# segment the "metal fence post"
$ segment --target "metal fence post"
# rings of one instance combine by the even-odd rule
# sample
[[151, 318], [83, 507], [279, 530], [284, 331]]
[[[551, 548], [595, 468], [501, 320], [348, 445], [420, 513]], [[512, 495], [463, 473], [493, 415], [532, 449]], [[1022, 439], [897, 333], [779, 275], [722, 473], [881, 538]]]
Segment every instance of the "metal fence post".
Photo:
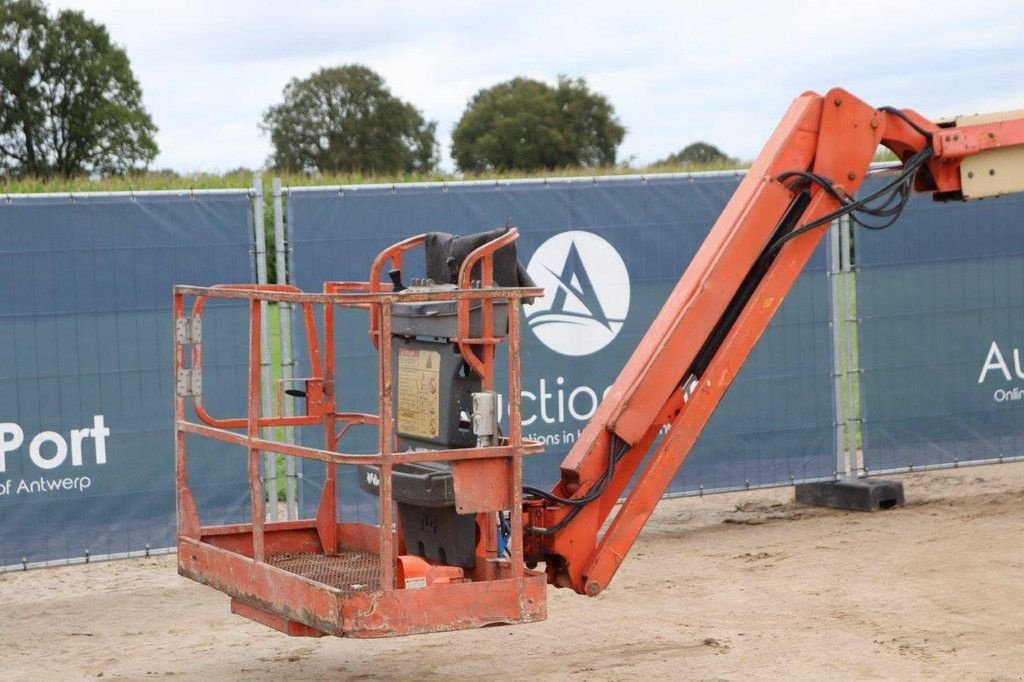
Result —
[[[856, 280], [852, 265], [853, 259], [853, 223], [845, 216], [840, 219], [839, 239], [840, 243], [840, 267], [844, 294], [843, 299], [842, 318], [844, 322], [843, 335], [845, 340], [844, 385], [847, 405], [846, 420], [848, 461], [850, 462], [851, 476], [855, 477], [859, 474], [861, 467], [857, 443], [858, 426], [862, 410], [860, 405], [859, 382], [854, 381], [858, 375], [859, 362], [856, 350], [858, 338], [858, 316], [856, 304]], [[855, 400], [859, 409], [854, 409]]]
[[842, 345], [843, 339], [843, 298], [841, 294], [842, 280], [840, 246], [840, 233], [842, 226], [839, 221], [833, 221], [828, 231], [828, 264], [827, 273], [830, 296], [830, 322], [832, 345], [832, 362], [833, 396], [835, 415], [834, 426], [835, 438], [836, 474], [845, 478], [852, 476], [849, 455], [845, 448], [846, 440], [844, 430], [846, 426], [845, 411], [848, 398], [844, 399], [844, 384], [845, 374], [843, 364], [844, 354]]
[[[268, 283], [262, 176], [256, 173], [253, 177], [253, 219], [257, 283], [261, 285]], [[264, 300], [260, 304], [261, 312], [260, 327], [261, 373], [261, 414], [269, 414], [272, 407], [272, 384], [268, 329], [268, 304]], [[276, 456], [272, 453], [263, 453], [264, 477], [264, 489], [270, 521], [278, 521]], [[261, 429], [261, 436], [267, 438], [266, 429]]]
[[[289, 216], [290, 202], [293, 189], [282, 187], [282, 211], [283, 233], [285, 249], [286, 274], [288, 278], [288, 283], [295, 286], [296, 280], [295, 248], [292, 244], [293, 223]], [[303, 481], [304, 477], [304, 458], [294, 458], [296, 497], [296, 519], [300, 516], [305, 508]], [[289, 318], [287, 322], [288, 327], [289, 355], [289, 370], [293, 377], [297, 374], [302, 374], [299, 370], [300, 362], [295, 353], [293, 319]], [[301, 429], [293, 429], [293, 437], [296, 444], [303, 444], [303, 433]], [[304, 328], [300, 325], [300, 339], [304, 339]]]
[[[287, 249], [284, 230], [283, 197], [281, 178], [272, 178], [272, 187], [276, 278], [276, 284], [288, 284]], [[288, 387], [293, 376], [291, 315], [293, 306], [289, 303], [278, 303], [278, 327], [280, 350], [280, 366], [281, 378]], [[298, 483], [296, 461], [295, 457], [285, 456], [286, 478], [285, 486], [286, 504], [286, 519], [293, 520], [299, 517], [297, 491]], [[289, 416], [294, 415], [294, 398], [286, 393], [283, 398], [283, 414]], [[294, 443], [294, 428], [288, 427], [284, 429], [284, 442]]]

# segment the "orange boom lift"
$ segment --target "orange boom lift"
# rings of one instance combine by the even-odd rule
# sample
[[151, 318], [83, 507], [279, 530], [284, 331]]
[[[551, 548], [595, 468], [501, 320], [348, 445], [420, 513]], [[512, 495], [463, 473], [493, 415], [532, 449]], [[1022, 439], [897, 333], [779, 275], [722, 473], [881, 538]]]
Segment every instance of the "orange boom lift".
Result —
[[[1024, 111], [934, 123], [912, 111], [871, 107], [841, 88], [821, 96], [808, 91], [794, 101], [562, 465], [560, 482], [550, 491], [522, 487], [522, 460], [542, 448], [521, 436], [519, 316], [522, 301], [543, 295], [516, 264], [513, 228], [476, 239], [424, 234], [396, 244], [376, 257], [367, 282], [329, 282], [315, 295], [284, 286], [174, 287], [176, 395], [176, 437], [179, 573], [231, 595], [232, 611], [293, 635], [379, 637], [537, 621], [546, 616], [546, 582], [593, 597], [608, 585], [682, 462], [832, 221], [843, 215], [889, 223], [898, 217], [912, 191], [929, 192], [938, 200], [965, 200], [1024, 190]], [[248, 414], [237, 418], [213, 418], [202, 405], [201, 316], [208, 299], [243, 299], [250, 310]], [[260, 413], [260, 302], [292, 302], [303, 312], [312, 376], [304, 381], [305, 412], [295, 416]], [[218, 439], [247, 449], [252, 523], [203, 527], [186, 476], [186, 440], [190, 435]], [[371, 338], [378, 351], [378, 412], [371, 415], [338, 410], [345, 386], [335, 383], [334, 315], [337, 308], [361, 308], [369, 312]], [[315, 519], [267, 523], [259, 469], [261, 451], [322, 461], [327, 477]], [[378, 523], [362, 524], [338, 518], [336, 471], [338, 466], [359, 466], [362, 487], [378, 496]], [[893, 151], [903, 164], [898, 173], [868, 195], [855, 198], [879, 144]], [[321, 427], [324, 448], [286, 444], [260, 436], [262, 428], [284, 426]], [[352, 426], [376, 427], [378, 452], [347, 455], [338, 445]], [[402, 264], [411, 249], [425, 250], [429, 280], [402, 284]], [[507, 386], [495, 387], [496, 346], [507, 344]], [[499, 390], [507, 402], [508, 434], [499, 430], [495, 406]], [[323, 336], [317, 330], [313, 307], [322, 308]]]

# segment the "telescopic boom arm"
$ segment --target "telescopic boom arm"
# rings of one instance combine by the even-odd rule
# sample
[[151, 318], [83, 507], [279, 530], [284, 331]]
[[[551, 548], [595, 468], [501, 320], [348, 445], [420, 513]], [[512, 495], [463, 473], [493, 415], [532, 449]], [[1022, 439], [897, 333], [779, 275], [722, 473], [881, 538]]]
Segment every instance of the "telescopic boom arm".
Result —
[[[593, 417], [561, 465], [561, 479], [550, 492], [529, 488], [524, 506], [524, 555], [529, 562], [546, 561], [548, 582], [593, 596], [608, 584], [718, 404], [832, 221], [844, 215], [865, 227], [884, 228], [896, 220], [914, 190], [931, 193], [938, 200], [966, 200], [1024, 190], [1024, 111], [973, 117], [935, 124], [912, 111], [871, 107], [842, 89], [831, 90], [823, 97], [809, 91], [795, 99]], [[879, 145], [890, 148], [904, 164], [900, 173], [870, 195], [854, 200]], [[603, 534], [602, 529], [631, 479], [634, 484]]]

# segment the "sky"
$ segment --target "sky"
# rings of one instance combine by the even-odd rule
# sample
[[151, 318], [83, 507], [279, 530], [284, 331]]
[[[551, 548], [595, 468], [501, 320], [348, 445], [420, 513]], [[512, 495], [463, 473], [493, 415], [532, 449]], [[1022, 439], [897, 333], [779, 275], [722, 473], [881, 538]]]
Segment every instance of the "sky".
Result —
[[746, 161], [755, 157], [793, 98], [805, 91], [842, 87], [875, 106], [909, 107], [929, 117], [1024, 108], [1024, 15], [1018, 2], [876, 1], [670, 2], [469, 2], [438, 0], [422, 2], [295, 0], [286, 3], [255, 0], [49, 0], [50, 9], [75, 8], [107, 27], [114, 41], [125, 48], [143, 91], [144, 104], [158, 127], [160, 153], [152, 167], [188, 173], [264, 167], [271, 152], [269, 138], [258, 126], [266, 108], [281, 101], [285, 84], [322, 68], [360, 62], [381, 74], [394, 95], [415, 105], [428, 120], [437, 121], [443, 170], [452, 170], [449, 138], [469, 99], [479, 90], [521, 75], [553, 83], [559, 74], [585, 78], [591, 89], [608, 97], [627, 132], [618, 157], [636, 167], [651, 163], [700, 139]]

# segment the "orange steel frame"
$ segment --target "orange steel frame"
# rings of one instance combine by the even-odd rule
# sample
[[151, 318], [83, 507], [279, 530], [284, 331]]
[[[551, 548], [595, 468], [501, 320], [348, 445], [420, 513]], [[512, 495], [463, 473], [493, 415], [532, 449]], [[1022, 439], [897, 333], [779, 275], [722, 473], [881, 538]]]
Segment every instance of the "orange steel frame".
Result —
[[[508, 559], [499, 556], [494, 512], [519, 510], [522, 505], [522, 457], [542, 451], [541, 444], [521, 438], [519, 312], [522, 298], [543, 295], [539, 288], [493, 288], [493, 252], [518, 237], [515, 229], [471, 253], [463, 264], [459, 292], [393, 292], [379, 281], [385, 264], [400, 267], [403, 253], [423, 243], [423, 235], [390, 247], [373, 263], [370, 282], [329, 282], [321, 294], [307, 294], [287, 285], [222, 285], [211, 287], [176, 286], [173, 304], [175, 328], [185, 321], [186, 298], [193, 300], [189, 321], [201, 319], [209, 299], [234, 299], [249, 304], [248, 411], [244, 418], [217, 418], [209, 414], [199, 396], [177, 392], [175, 406], [179, 573], [230, 594], [233, 611], [292, 635], [376, 637], [539, 620], [547, 615], [543, 575], [524, 568], [521, 514], [511, 514], [513, 530]], [[459, 344], [488, 389], [494, 386], [494, 348], [503, 341], [508, 344], [509, 435], [490, 447], [398, 453], [392, 415], [392, 350], [390, 342], [393, 303], [454, 300], [459, 305]], [[404, 551], [393, 514], [391, 472], [396, 464], [439, 460], [451, 462], [460, 512], [476, 514], [479, 536], [476, 567], [465, 574], [468, 580], [440, 581], [424, 589], [399, 589], [395, 570]], [[262, 301], [292, 303], [301, 306], [313, 377], [306, 379], [307, 409], [303, 415], [283, 416], [279, 401], [275, 415], [260, 412], [261, 383], [260, 322]], [[245, 448], [247, 452], [251, 522], [225, 526], [203, 526], [187, 478], [186, 436], [203, 436]], [[371, 336], [378, 348], [379, 414], [339, 412], [335, 380], [334, 317], [336, 307], [368, 309], [371, 320]], [[259, 453], [272, 452], [325, 462], [326, 476], [315, 519], [266, 522]], [[272, 557], [298, 553], [316, 557], [379, 556], [379, 574], [372, 589], [346, 590], [276, 567]], [[339, 465], [376, 465], [380, 472], [378, 526], [338, 521], [335, 468]], [[321, 426], [326, 440], [322, 449], [277, 442], [260, 437], [262, 427]], [[352, 425], [374, 425], [379, 433], [377, 454], [342, 454], [337, 446]], [[202, 343], [193, 343], [186, 364], [187, 339], [175, 338], [174, 372], [202, 373]], [[497, 300], [510, 308], [507, 334], [495, 333], [493, 309]], [[470, 304], [481, 306], [481, 336], [469, 337]], [[323, 344], [320, 348], [313, 306], [323, 306]], [[470, 288], [469, 276], [480, 277], [481, 287]], [[187, 418], [189, 403], [198, 421]]]
[[[840, 207], [834, 195], [815, 185], [803, 194], [778, 176], [789, 171], [808, 171], [829, 179], [836, 193], [851, 195], [861, 186], [878, 145], [885, 145], [904, 161], [929, 147], [933, 154], [916, 179], [915, 189], [955, 200], [960, 196], [960, 161], [985, 150], [1024, 144], [1024, 119], [957, 127], [938, 125], [913, 112], [876, 109], [837, 88], [822, 96], [809, 92], [795, 99], [591, 420], [561, 465], [561, 478], [551, 492], [562, 498], [593, 497], [569, 520], [570, 506], [521, 497], [521, 456], [541, 450], [537, 444], [522, 440], [520, 420], [519, 311], [521, 298], [541, 295], [540, 289], [494, 289], [490, 253], [501, 244], [493, 242], [462, 265], [457, 291], [442, 294], [394, 293], [380, 279], [386, 265], [401, 268], [403, 253], [424, 243], [424, 235], [394, 245], [374, 260], [369, 283], [328, 283], [322, 295], [302, 294], [288, 287], [175, 287], [175, 319], [184, 317], [183, 297], [197, 296], [193, 315], [200, 314], [204, 298], [239, 298], [250, 302], [249, 415], [242, 419], [215, 420], [194, 402], [201, 424], [186, 421], [183, 397], [176, 404], [179, 524], [179, 571], [231, 594], [236, 611], [294, 634], [390, 635], [529, 621], [544, 618], [544, 576], [523, 567], [544, 563], [547, 583], [595, 596], [607, 586], [700, 433], [827, 229], [823, 224], [784, 243], [737, 313], [694, 382], [689, 370], [721, 327], [756, 262], [769, 248], [784, 220], [799, 212], [793, 228], [808, 224]], [[391, 305], [397, 301], [458, 300], [460, 351], [488, 389], [493, 388], [494, 350], [493, 301], [504, 298], [509, 306], [509, 435], [499, 447], [407, 453], [394, 452], [391, 413]], [[430, 460], [452, 461], [458, 511], [478, 513], [480, 566], [469, 582], [415, 589], [396, 589], [394, 575], [400, 535], [393, 530], [390, 474], [395, 463]], [[314, 359], [307, 416], [269, 417], [259, 414], [259, 303], [262, 299], [302, 304], [308, 339], [317, 339], [311, 305], [323, 305], [326, 324], [323, 370]], [[218, 528], [201, 528], [185, 477], [185, 434], [209, 436], [248, 448], [253, 517], [251, 524]], [[370, 336], [379, 351], [379, 415], [337, 413], [333, 372], [333, 308], [338, 305], [370, 309]], [[327, 462], [327, 480], [316, 520], [265, 524], [258, 475], [261, 450]], [[343, 595], [265, 564], [264, 557], [284, 547], [304, 547], [329, 553], [348, 546], [377, 551], [382, 558], [380, 591]], [[334, 468], [338, 463], [380, 466], [380, 524], [376, 527], [336, 522]], [[378, 425], [380, 451], [375, 456], [338, 454], [335, 428], [339, 422]], [[327, 441], [324, 451], [260, 439], [260, 427], [323, 424]], [[511, 560], [497, 558], [493, 511], [521, 509], [512, 515]], [[469, 305], [481, 300], [484, 337], [469, 338]], [[601, 495], [592, 494], [608, 467], [613, 445], [622, 453]], [[183, 347], [175, 346], [175, 369], [185, 368]], [[469, 288], [478, 262], [482, 288]], [[201, 366], [200, 350], [193, 346], [192, 367]], [[634, 484], [620, 506], [615, 506], [631, 480]]]

